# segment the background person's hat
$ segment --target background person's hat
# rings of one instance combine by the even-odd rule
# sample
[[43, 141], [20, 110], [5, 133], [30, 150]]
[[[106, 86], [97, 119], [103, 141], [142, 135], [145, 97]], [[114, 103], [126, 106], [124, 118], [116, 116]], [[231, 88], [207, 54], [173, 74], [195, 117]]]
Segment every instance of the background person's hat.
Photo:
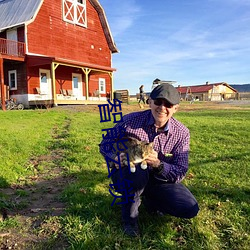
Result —
[[150, 98], [154, 100], [158, 98], [166, 99], [169, 103], [175, 105], [175, 104], [179, 104], [180, 100], [180, 96], [177, 90], [173, 85], [165, 83], [162, 84], [154, 88], [150, 94]]
[[153, 81], [153, 84], [158, 84], [161, 80], [157, 78]]

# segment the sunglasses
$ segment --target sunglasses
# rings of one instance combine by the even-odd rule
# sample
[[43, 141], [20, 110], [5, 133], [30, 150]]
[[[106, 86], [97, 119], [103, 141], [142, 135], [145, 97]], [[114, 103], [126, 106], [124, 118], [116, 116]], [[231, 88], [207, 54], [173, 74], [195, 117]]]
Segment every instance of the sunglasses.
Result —
[[153, 100], [155, 105], [157, 106], [161, 106], [162, 105], [166, 107], [167, 108], [172, 108], [173, 106], [174, 105], [170, 103], [163, 99], [156, 99], [154, 100]]

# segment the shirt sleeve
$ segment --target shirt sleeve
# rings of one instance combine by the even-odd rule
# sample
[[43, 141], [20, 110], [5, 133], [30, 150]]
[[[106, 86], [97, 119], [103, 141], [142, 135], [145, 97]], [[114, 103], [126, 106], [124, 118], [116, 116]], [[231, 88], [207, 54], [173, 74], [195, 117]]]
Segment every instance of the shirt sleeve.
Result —
[[155, 168], [154, 174], [155, 178], [159, 180], [165, 181], [171, 183], [176, 183], [180, 182], [184, 179], [188, 169], [189, 143], [190, 145], [190, 134], [188, 128], [182, 135], [175, 145], [172, 151], [172, 155], [169, 160], [161, 160], [162, 168], [158, 170], [156, 169]]

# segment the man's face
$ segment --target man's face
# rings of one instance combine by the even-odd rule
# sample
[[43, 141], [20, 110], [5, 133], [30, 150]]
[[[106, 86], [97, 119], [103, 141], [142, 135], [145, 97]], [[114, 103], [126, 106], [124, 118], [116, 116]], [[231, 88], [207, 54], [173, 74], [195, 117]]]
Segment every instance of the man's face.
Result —
[[156, 125], [164, 126], [167, 122], [177, 110], [179, 105], [178, 104], [174, 105], [173, 105], [169, 103], [164, 99], [158, 99], [152, 100], [154, 99], [149, 99], [149, 105], [151, 109], [152, 114], [155, 120]]

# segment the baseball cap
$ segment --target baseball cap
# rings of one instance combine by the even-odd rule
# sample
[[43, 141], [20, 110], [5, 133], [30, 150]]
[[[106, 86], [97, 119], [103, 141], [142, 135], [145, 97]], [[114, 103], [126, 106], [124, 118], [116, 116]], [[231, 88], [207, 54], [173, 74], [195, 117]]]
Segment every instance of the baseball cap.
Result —
[[179, 104], [180, 100], [180, 96], [177, 90], [173, 85], [167, 83], [163, 83], [154, 88], [150, 94], [150, 98], [154, 100], [159, 98], [167, 100], [169, 103], [175, 105], [175, 104]]

